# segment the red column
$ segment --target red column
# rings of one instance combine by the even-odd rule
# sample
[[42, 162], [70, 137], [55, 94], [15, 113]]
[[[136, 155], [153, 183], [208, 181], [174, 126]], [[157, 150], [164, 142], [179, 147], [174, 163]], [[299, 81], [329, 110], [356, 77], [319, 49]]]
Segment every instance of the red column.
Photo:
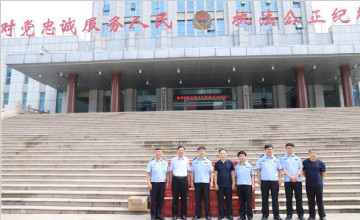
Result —
[[297, 92], [297, 96], [298, 108], [307, 108], [308, 106], [307, 88], [306, 87], [305, 75], [304, 66], [299, 66], [295, 67], [296, 85]]
[[111, 102], [110, 111], [113, 112], [119, 112], [120, 110], [120, 98], [121, 94], [120, 85], [120, 81], [121, 73], [117, 71], [113, 71], [112, 73], [111, 84]]
[[344, 99], [344, 103], [345, 107], [354, 107], [354, 100], [352, 90], [352, 86], [350, 70], [350, 65], [348, 64], [344, 64], [340, 66], [341, 77], [342, 83], [343, 93]]
[[77, 92], [77, 88], [78, 74], [74, 73], [70, 73], [68, 76], [68, 80], [67, 99], [67, 113], [75, 113], [76, 111], [76, 104]]

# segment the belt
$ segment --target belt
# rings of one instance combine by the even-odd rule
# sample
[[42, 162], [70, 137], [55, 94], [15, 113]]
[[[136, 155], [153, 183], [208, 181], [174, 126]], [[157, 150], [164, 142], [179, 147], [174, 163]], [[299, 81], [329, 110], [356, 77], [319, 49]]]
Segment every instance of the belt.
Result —
[[187, 178], [187, 176], [172, 176], [176, 179], [183, 179]]

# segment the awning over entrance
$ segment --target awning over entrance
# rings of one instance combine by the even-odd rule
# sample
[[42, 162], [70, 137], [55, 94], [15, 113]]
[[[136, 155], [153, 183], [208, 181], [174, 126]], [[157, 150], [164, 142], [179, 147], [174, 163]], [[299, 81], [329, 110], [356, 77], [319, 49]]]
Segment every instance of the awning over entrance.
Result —
[[121, 88], [202, 87], [241, 85], [295, 85], [294, 66], [305, 66], [306, 83], [310, 85], [317, 84], [330, 85], [341, 84], [341, 80], [339, 67], [343, 64], [350, 64], [352, 81], [354, 83], [358, 82], [360, 77], [360, 68], [354, 68], [355, 64], [360, 66], [360, 47], [356, 45], [324, 45], [318, 46], [302, 45], [300, 46], [268, 47], [258, 48], [209, 48], [154, 50], [140, 51], [80, 53], [28, 54], [9, 55], [5, 58], [7, 65], [42, 83], [62, 91], [67, 90], [69, 73], [78, 73], [78, 91], [85, 91], [91, 89], [100, 89], [107, 90], [111, 89], [111, 71], [117, 71], [121, 72]]

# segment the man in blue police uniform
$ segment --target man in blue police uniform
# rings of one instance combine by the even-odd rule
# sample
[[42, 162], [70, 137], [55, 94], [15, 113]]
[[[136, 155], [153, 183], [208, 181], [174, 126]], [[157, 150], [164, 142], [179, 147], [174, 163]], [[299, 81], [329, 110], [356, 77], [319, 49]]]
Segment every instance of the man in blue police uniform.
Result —
[[282, 167], [279, 160], [277, 156], [273, 155], [273, 146], [270, 144], [265, 145], [265, 154], [259, 157], [256, 165], [257, 171], [258, 184], [261, 186], [262, 200], [262, 220], [267, 220], [269, 215], [269, 205], [268, 207], [269, 190], [271, 190], [272, 200], [273, 215], [275, 220], [282, 220], [279, 214], [278, 195], [279, 191], [279, 187], [282, 183], [281, 177], [282, 171]]
[[201, 198], [204, 197], [205, 209], [205, 216], [207, 220], [211, 220], [210, 211], [209, 191], [213, 186], [213, 168], [211, 160], [205, 157], [205, 153], [206, 151], [205, 147], [200, 147], [197, 149], [199, 156], [193, 159], [192, 164], [190, 171], [192, 171], [194, 175], [191, 175], [191, 187], [194, 188], [195, 186], [196, 208], [196, 214], [193, 220], [200, 219], [201, 217]]
[[170, 178], [172, 189], [173, 200], [172, 207], [173, 220], [176, 220], [178, 216], [178, 202], [179, 194], [181, 194], [181, 211], [180, 213], [181, 219], [186, 220], [187, 210], [187, 202], [188, 180], [187, 175], [190, 170], [189, 159], [184, 156], [185, 151], [185, 147], [179, 146], [177, 149], [178, 156], [172, 158], [171, 162], [170, 171]]
[[314, 220], [316, 215], [315, 210], [315, 198], [316, 196], [316, 201], [320, 218], [320, 220], [326, 220], [326, 216], [324, 207], [323, 198], [323, 182], [325, 178], [326, 174], [326, 166], [321, 160], [317, 159], [317, 153], [315, 149], [311, 149], [309, 152], [309, 158], [303, 161], [303, 172], [306, 179], [306, 190], [308, 201], [309, 212], [310, 216], [309, 216], [308, 220]]
[[[162, 211], [165, 193], [165, 189], [169, 186], [169, 174], [168, 176], [169, 169], [168, 162], [162, 158], [162, 148], [155, 148], [155, 158], [151, 159], [148, 163], [146, 170], [146, 175], [148, 187], [150, 190], [150, 199], [151, 205], [150, 210], [151, 216], [151, 220], [159, 219], [164, 220], [162, 216]], [[168, 179], [168, 181], [165, 180]]]
[[293, 210], [292, 199], [293, 195], [293, 191], [295, 192], [296, 204], [296, 210], [299, 220], [305, 220], [304, 216], [304, 212], [302, 204], [302, 182], [301, 175], [303, 171], [303, 167], [302, 162], [300, 157], [294, 154], [294, 144], [290, 143], [285, 144], [287, 154], [286, 152], [281, 158], [281, 164], [283, 168], [284, 175], [284, 179], [286, 198], [286, 202], [287, 216], [285, 220], [289, 220], [292, 219]]
[[233, 220], [232, 212], [232, 192], [235, 188], [235, 183], [234, 166], [232, 161], [227, 159], [227, 153], [225, 149], [221, 149], [219, 152], [220, 159], [215, 164], [215, 176], [214, 174], [215, 189], [217, 190], [218, 200], [219, 216], [219, 220], [224, 218], [224, 207], [223, 203], [224, 199], [224, 194], [226, 198], [226, 211], [228, 219]]
[[[248, 220], [252, 220], [253, 218], [252, 207], [252, 193], [255, 189], [255, 176], [253, 172], [253, 168], [251, 163], [245, 159], [247, 155], [245, 151], [240, 151], [237, 155], [239, 159], [239, 163], [235, 166], [235, 174], [237, 185], [237, 192], [240, 204], [240, 210], [239, 208], [240, 216], [237, 220], [245, 220], [247, 215], [248, 219]], [[245, 206], [245, 201], [246, 203], [246, 209]]]

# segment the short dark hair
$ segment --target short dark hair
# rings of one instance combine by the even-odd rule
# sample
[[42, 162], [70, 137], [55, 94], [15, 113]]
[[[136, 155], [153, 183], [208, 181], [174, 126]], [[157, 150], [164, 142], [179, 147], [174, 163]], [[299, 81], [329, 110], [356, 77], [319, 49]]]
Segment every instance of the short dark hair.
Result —
[[220, 148], [219, 153], [224, 150], [226, 152], [227, 152], [226, 149], [221, 149]]
[[272, 144], [266, 144], [264, 147], [265, 151], [267, 148], [273, 148]]
[[290, 143], [287, 143], [285, 146], [286, 149], [287, 147], [288, 146], [293, 147], [294, 149], [294, 144]]
[[155, 151], [159, 150], [163, 151], [162, 150], [161, 148], [156, 148]]
[[202, 146], [201, 146], [199, 147], [198, 147], [197, 151], [202, 150], [206, 151], [206, 148]]
[[318, 152], [317, 151], [316, 149], [311, 149], [310, 148], [309, 153], [312, 151]]
[[244, 151], [239, 151], [237, 155], [238, 157], [242, 154], [246, 156], [247, 156], [246, 152]]
[[177, 150], [180, 150], [178, 149], [183, 148], [185, 151], [185, 146], [184, 148], [181, 144], [180, 146], [178, 146]]

